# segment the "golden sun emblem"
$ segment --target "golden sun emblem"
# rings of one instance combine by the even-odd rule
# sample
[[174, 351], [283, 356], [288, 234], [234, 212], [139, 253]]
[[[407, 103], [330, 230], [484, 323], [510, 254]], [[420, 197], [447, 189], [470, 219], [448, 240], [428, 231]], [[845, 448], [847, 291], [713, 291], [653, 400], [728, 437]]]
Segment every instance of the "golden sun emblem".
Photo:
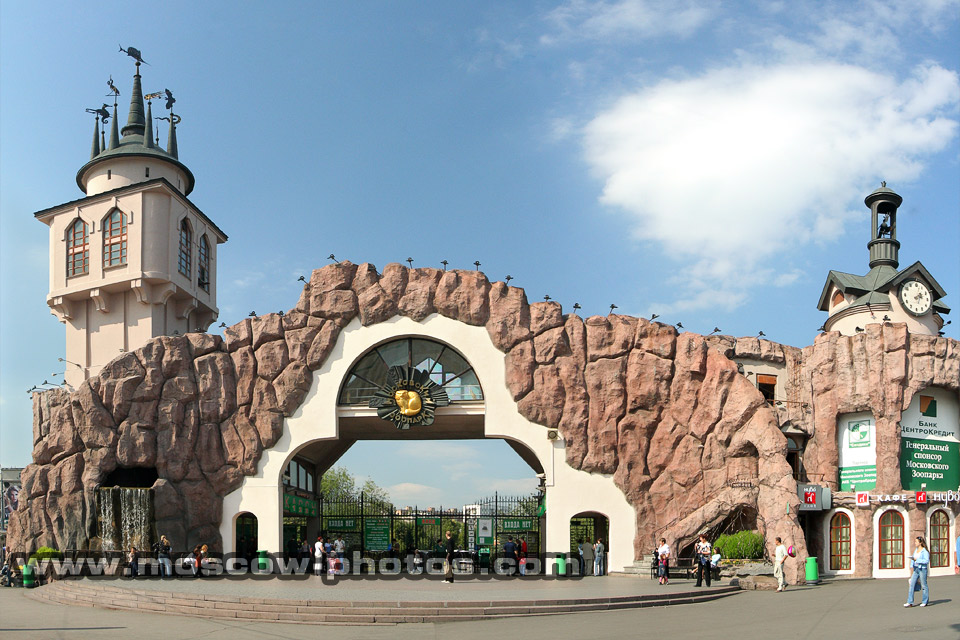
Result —
[[400, 412], [405, 416], [414, 416], [421, 412], [422, 406], [421, 396], [414, 390], [397, 389], [394, 394], [394, 398], [398, 407]]

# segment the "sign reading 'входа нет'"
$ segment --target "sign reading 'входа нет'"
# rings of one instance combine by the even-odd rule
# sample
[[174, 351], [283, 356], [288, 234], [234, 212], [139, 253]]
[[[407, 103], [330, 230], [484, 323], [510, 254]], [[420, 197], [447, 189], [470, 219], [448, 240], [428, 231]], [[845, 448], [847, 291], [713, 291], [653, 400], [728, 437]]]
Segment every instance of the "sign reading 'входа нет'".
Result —
[[873, 489], [876, 485], [876, 433], [875, 424], [872, 414], [868, 412], [841, 415], [838, 426], [838, 436], [840, 491], [847, 491]]
[[940, 388], [929, 388], [915, 395], [909, 407], [903, 412], [901, 420], [901, 445], [900, 456], [901, 484], [905, 490], [920, 490], [924, 484], [927, 491], [953, 490], [960, 487], [960, 414], [956, 394]]

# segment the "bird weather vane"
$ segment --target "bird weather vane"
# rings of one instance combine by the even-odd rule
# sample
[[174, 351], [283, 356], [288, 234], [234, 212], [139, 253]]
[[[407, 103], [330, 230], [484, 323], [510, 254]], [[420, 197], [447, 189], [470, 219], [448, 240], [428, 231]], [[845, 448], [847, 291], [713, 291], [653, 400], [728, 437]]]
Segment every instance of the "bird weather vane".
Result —
[[165, 89], [161, 92], [150, 93], [144, 96], [145, 99], [150, 100], [165, 98], [166, 101], [165, 106], [166, 109], [171, 110], [173, 105], [176, 101], [172, 93], [169, 89]]
[[120, 94], [119, 89], [115, 85], [113, 79], [111, 74], [108, 80], [107, 84], [111, 92], [107, 94], [107, 97], [113, 97], [115, 104]]
[[124, 53], [128, 56], [134, 58], [138, 67], [141, 63], [148, 64], [142, 58], [141, 52], [137, 49], [133, 47], [128, 47], [125, 49], [119, 44], [119, 51]]

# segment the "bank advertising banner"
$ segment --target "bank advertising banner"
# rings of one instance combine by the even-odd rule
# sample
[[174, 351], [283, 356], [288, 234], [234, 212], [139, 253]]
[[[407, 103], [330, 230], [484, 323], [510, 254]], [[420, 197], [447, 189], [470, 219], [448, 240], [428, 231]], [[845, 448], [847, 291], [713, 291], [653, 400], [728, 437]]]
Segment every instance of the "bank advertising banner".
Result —
[[904, 490], [919, 491], [925, 483], [927, 491], [955, 490], [960, 486], [960, 410], [956, 394], [940, 388], [930, 388], [916, 394], [901, 419], [901, 436], [900, 459], [901, 483]]
[[869, 412], [842, 414], [839, 420], [839, 459], [840, 491], [848, 491], [873, 489], [876, 485], [876, 430], [873, 415]]

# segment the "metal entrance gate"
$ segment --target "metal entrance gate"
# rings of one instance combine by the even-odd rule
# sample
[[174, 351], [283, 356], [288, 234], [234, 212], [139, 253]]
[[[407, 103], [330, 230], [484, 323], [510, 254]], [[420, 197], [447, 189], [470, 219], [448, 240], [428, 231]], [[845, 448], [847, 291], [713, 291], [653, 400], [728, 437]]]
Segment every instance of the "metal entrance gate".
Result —
[[372, 499], [361, 493], [357, 499], [325, 500], [321, 495], [318, 504], [319, 532], [325, 539], [342, 537], [347, 557], [351, 559], [356, 551], [364, 558], [378, 560], [385, 557], [403, 558], [419, 550], [425, 558], [445, 556], [445, 531], [451, 531], [459, 555], [475, 567], [490, 566], [503, 554], [503, 547], [510, 536], [520, 546], [525, 540], [527, 547], [527, 557], [543, 560], [542, 553], [544, 542], [541, 532], [543, 519], [542, 498], [537, 494], [526, 496], [502, 496], [496, 494], [459, 509], [429, 508], [396, 508], [393, 504]]

